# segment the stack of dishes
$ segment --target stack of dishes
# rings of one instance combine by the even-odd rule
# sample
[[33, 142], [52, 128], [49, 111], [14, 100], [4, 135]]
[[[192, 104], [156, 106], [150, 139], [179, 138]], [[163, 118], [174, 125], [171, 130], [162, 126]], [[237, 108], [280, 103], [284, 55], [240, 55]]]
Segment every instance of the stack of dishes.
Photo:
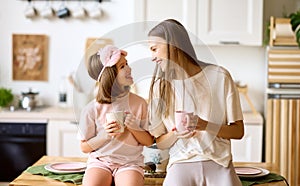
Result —
[[269, 170], [261, 168], [255, 167], [239, 166], [241, 167], [235, 167], [235, 170], [238, 176], [242, 178], [255, 178], [265, 176], [269, 174], [270, 173]]
[[58, 163], [53, 163], [45, 165], [45, 167], [44, 168], [49, 171], [58, 174], [62, 174], [77, 173], [81, 173], [85, 171], [86, 167], [86, 163], [80, 162], [62, 162]]

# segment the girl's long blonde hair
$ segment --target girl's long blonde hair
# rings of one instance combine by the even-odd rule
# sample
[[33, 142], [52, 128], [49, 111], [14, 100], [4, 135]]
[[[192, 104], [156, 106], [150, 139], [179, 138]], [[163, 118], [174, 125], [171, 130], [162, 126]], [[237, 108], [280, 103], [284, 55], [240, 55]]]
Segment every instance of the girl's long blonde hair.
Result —
[[128, 91], [128, 90], [121, 87], [118, 83], [116, 79], [118, 73], [116, 65], [115, 65], [111, 67], [106, 67], [103, 72], [98, 82], [97, 80], [100, 72], [102, 70], [103, 66], [97, 53], [96, 53], [89, 58], [88, 68], [88, 72], [90, 76], [91, 77], [97, 81], [96, 84], [95, 91], [96, 96], [96, 101], [103, 104], [104, 103], [110, 104], [114, 101], [116, 97], [123, 93], [124, 91]]

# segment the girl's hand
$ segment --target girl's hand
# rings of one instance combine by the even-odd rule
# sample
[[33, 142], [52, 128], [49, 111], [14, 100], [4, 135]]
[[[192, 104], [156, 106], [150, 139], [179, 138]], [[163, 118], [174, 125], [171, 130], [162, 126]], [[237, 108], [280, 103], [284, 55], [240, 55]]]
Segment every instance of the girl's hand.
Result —
[[115, 137], [115, 136], [120, 134], [120, 132], [114, 132], [117, 131], [120, 129], [120, 125], [115, 121], [109, 123], [108, 124], [107, 122], [104, 128], [106, 132], [109, 136]]
[[139, 119], [138, 121], [134, 115], [130, 113], [126, 113], [125, 123], [124, 121], [125, 126], [129, 128], [129, 129], [138, 130], [139, 130]]

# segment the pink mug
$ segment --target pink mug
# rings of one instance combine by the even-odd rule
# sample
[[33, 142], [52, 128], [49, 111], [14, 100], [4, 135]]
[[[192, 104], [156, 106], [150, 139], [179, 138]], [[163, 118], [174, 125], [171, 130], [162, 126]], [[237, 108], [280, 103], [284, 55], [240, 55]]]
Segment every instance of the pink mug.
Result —
[[192, 112], [180, 111], [175, 111], [175, 122], [176, 130], [179, 131], [183, 131], [188, 129], [188, 126], [187, 126], [190, 122], [191, 117], [193, 117], [193, 113]]

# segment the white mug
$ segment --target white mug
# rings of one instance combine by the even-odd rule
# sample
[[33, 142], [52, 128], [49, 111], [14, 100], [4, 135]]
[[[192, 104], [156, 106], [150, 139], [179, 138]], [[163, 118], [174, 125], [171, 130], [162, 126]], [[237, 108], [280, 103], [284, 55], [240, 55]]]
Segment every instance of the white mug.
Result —
[[88, 11], [88, 13], [89, 17], [94, 18], [100, 18], [102, 15], [102, 11], [100, 7], [96, 7], [91, 9]]
[[189, 121], [194, 118], [193, 113], [194, 112], [180, 111], [175, 111], [175, 123], [176, 129], [177, 131], [194, 130], [195, 126], [190, 126], [190, 124], [193, 124]]
[[24, 13], [25, 17], [30, 18], [32, 18], [36, 16], [37, 14], [37, 12], [35, 8], [33, 7], [35, 6], [30, 5], [25, 9]]
[[54, 11], [50, 6], [46, 6], [48, 7], [43, 8], [40, 13], [41, 16], [45, 18], [52, 18], [54, 15]]
[[73, 12], [72, 10], [72, 15], [74, 18], [78, 18], [81, 19], [85, 17], [86, 16], [86, 12], [84, 8], [83, 7], [80, 7], [76, 8]]
[[111, 112], [106, 114], [106, 122], [109, 123], [113, 122], [117, 122], [118, 126], [119, 124], [120, 129], [116, 131], [113, 132], [117, 132], [121, 133], [124, 132], [125, 124], [124, 125], [126, 114], [126, 113], [122, 111], [117, 111], [115, 112]]

